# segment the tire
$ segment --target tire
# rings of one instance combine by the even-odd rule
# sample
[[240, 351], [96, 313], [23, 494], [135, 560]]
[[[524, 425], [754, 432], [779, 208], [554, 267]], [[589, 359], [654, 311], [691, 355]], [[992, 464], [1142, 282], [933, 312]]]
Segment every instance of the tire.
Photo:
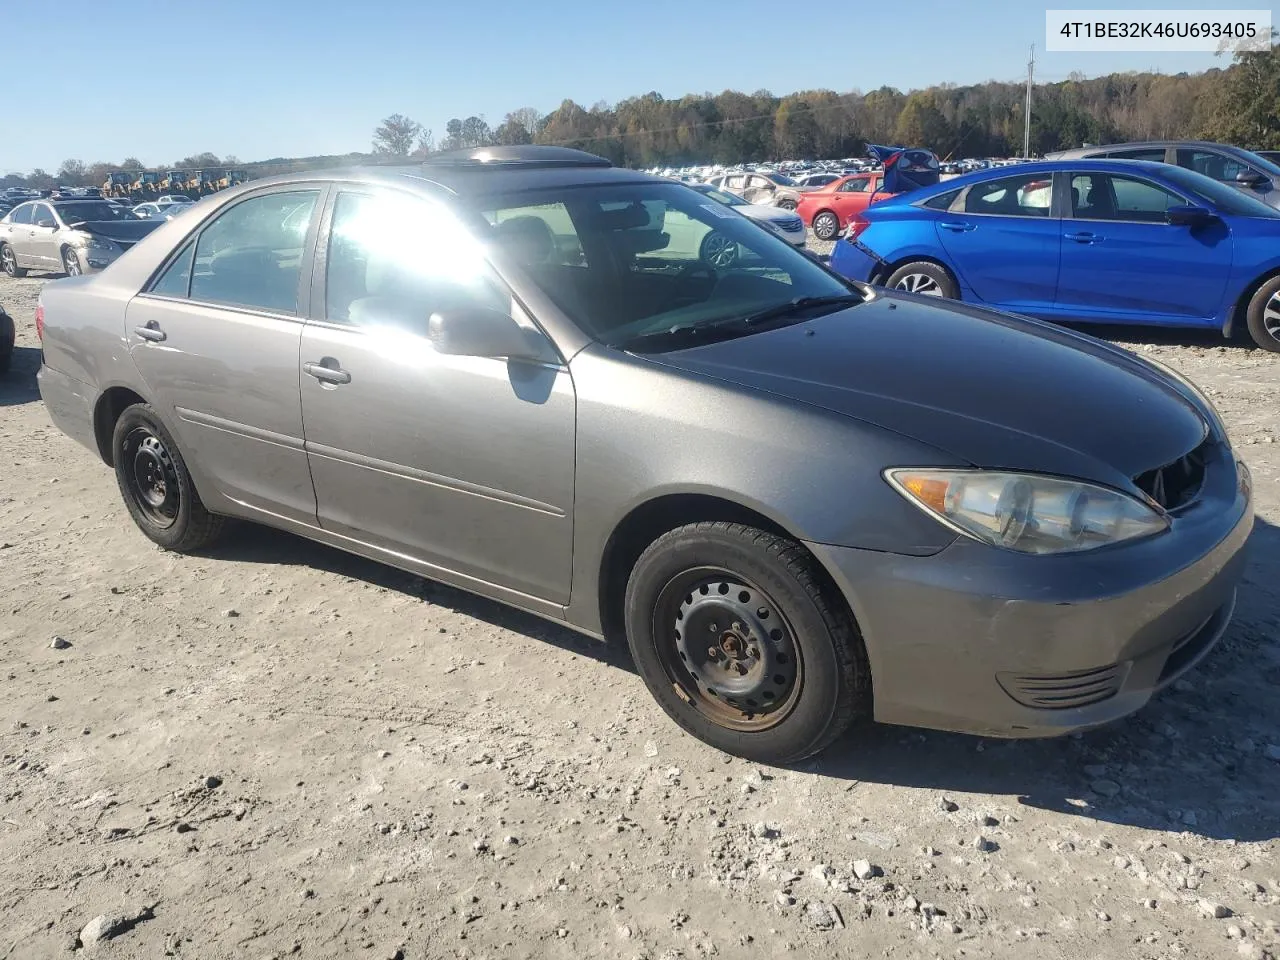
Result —
[[812, 228], [815, 235], [820, 241], [830, 241], [835, 239], [839, 232], [840, 226], [838, 215], [831, 211], [821, 211], [815, 215], [812, 221]]
[[951, 299], [958, 299], [959, 292], [957, 283], [949, 271], [940, 265], [929, 261], [914, 261], [901, 266], [890, 275], [884, 285], [889, 288], [925, 296], [933, 296]]
[[821, 751], [870, 710], [870, 673], [863, 644], [852, 621], [829, 594], [814, 559], [794, 541], [738, 523], [704, 522], [682, 526], [659, 537], [641, 555], [630, 574], [625, 597], [625, 620], [629, 646], [641, 678], [664, 711], [684, 730], [717, 749], [763, 763], [789, 765]]
[[16, 279], [27, 277], [27, 269], [18, 267], [16, 263], [16, 257], [11, 247], [7, 244], [0, 244], [0, 267], [7, 276]]
[[1280, 275], [1263, 283], [1250, 299], [1246, 309], [1247, 328], [1252, 338], [1260, 348], [1273, 352], [1280, 352]]
[[712, 230], [703, 237], [700, 245], [699, 256], [702, 261], [715, 268], [724, 269], [733, 266], [738, 259], [738, 244], [719, 232]]
[[62, 250], [62, 261], [65, 274], [69, 277], [82, 275], [83, 271], [80, 264], [78, 256], [71, 247], [64, 247]]
[[112, 447], [117, 482], [123, 499], [135, 523], [147, 537], [165, 549], [185, 553], [197, 551], [213, 543], [222, 531], [226, 519], [206, 510], [196, 491], [177, 445], [149, 404], [134, 404], [125, 409], [118, 419], [113, 432]]
[[797, 203], [794, 199], [788, 198], [784, 198], [778, 201], [777, 206], [782, 209], [793, 211], [797, 208]]

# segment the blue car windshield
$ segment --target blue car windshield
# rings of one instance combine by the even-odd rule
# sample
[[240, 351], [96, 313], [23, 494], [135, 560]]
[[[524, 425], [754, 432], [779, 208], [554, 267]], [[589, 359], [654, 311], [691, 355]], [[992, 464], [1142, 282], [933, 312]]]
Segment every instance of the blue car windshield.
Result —
[[1280, 211], [1241, 191], [1204, 175], [1181, 167], [1167, 165], [1162, 167], [1160, 173], [1184, 191], [1201, 200], [1208, 201], [1222, 212], [1238, 216], [1274, 219], [1280, 219]]

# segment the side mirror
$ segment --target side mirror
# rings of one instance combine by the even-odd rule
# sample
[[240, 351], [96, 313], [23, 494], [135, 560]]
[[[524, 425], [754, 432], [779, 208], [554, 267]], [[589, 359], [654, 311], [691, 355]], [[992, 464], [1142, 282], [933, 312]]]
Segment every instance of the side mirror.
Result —
[[432, 314], [428, 324], [428, 338], [438, 352], [447, 355], [528, 360], [541, 360], [546, 357], [539, 342], [540, 336], [519, 326], [512, 317], [503, 311], [481, 308], [465, 308]]
[[1172, 225], [1193, 227], [1201, 225], [1214, 218], [1214, 214], [1207, 208], [1195, 205], [1180, 205], [1169, 207], [1165, 212], [1166, 222]]
[[1260, 172], [1249, 168], [1244, 168], [1236, 175], [1235, 179], [1238, 184], [1251, 187], [1257, 187], [1263, 184], [1266, 179]]
[[56, 227], [56, 222], [48, 218], [42, 218], [44, 219], [37, 220], [34, 225], [39, 227], [52, 229]]

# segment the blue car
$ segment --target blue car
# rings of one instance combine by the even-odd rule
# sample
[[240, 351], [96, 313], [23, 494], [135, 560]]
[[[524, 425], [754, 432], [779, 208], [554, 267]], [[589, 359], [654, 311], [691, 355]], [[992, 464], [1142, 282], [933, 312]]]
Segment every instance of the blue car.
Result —
[[918, 294], [940, 296], [1056, 321], [1122, 323], [1220, 329], [1227, 336], [1245, 328], [1261, 348], [1280, 353], [1280, 211], [1192, 170], [1153, 162], [1109, 160], [1065, 160], [1030, 163], [981, 171], [876, 202], [855, 218], [835, 245], [829, 264], [843, 276]]

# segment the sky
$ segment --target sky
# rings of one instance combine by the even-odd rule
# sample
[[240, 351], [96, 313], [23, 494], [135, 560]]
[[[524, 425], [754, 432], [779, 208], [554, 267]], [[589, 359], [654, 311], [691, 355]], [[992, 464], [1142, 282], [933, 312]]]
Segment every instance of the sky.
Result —
[[[672, 0], [482, 0], [470, 4], [435, 0], [219, 0], [197, 3], [130, 0], [117, 30], [102, 0], [0, 0], [0, 35], [5, 36], [6, 128], [0, 139], [0, 172], [55, 171], [64, 159], [118, 162], [131, 155], [155, 167], [204, 151], [245, 161], [368, 150], [377, 123], [392, 112], [410, 116], [442, 138], [448, 118], [480, 115], [496, 128], [506, 112], [528, 105], [548, 113], [568, 97], [585, 106], [655, 91], [672, 100], [688, 93], [767, 89], [779, 95], [805, 89], [870, 90], [885, 84], [907, 90], [936, 84], [1025, 79], [1030, 44], [1037, 43], [1037, 81], [1064, 80], [1074, 70], [1092, 76], [1121, 70], [1199, 71], [1228, 63], [1208, 53], [1045, 53], [1045, 4], [1016, 0], [923, 0], [848, 4], [743, 0], [711, 4]], [[1083, 0], [1080, 8], [1152, 8], [1151, 3]], [[1054, 9], [1070, 7], [1068, 0], [1049, 0]]]

